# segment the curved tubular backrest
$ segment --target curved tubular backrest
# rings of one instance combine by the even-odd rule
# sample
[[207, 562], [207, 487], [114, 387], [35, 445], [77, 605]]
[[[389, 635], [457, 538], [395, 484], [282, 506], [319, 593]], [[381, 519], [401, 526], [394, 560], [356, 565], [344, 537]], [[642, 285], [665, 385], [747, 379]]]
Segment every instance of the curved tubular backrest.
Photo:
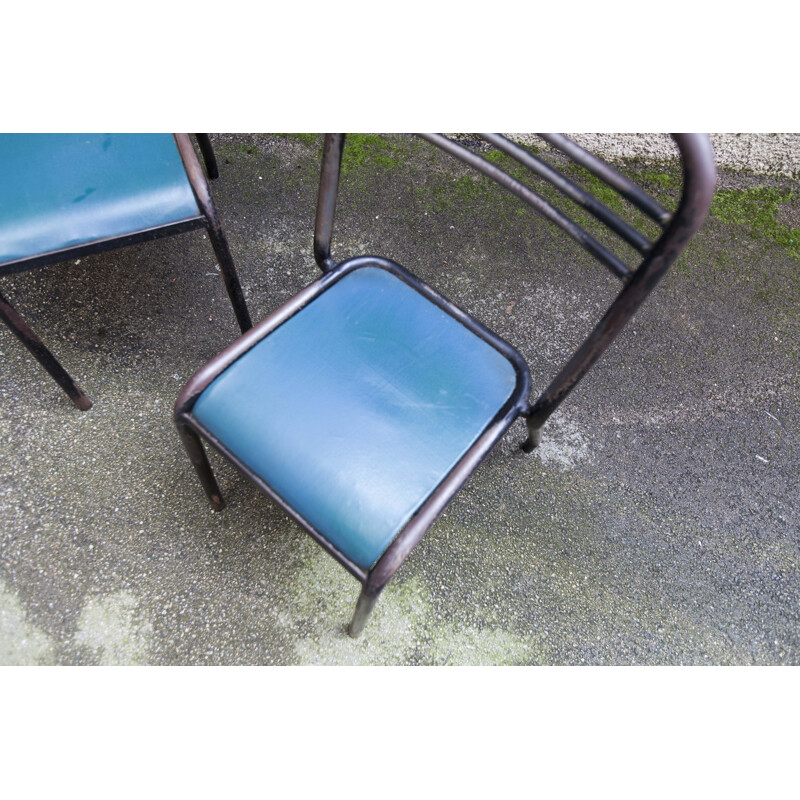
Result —
[[513, 143], [501, 135], [484, 133], [482, 137], [499, 150], [510, 156], [550, 183], [572, 200], [584, 208], [619, 235], [633, 247], [643, 254], [649, 251], [651, 244], [644, 236], [593, 196], [579, 187], [556, 170], [521, 147]]
[[[560, 227], [626, 284], [603, 318], [544, 392], [527, 410], [530, 438], [524, 449], [531, 449], [538, 441], [539, 428], [610, 344], [694, 235], [707, 215], [713, 194], [716, 176], [710, 140], [703, 134], [672, 134], [681, 154], [683, 170], [683, 189], [678, 209], [673, 215], [639, 187], [606, 163], [561, 134], [538, 134], [542, 139], [601, 180], [661, 226], [663, 233], [652, 242], [596, 198], [528, 151], [498, 134], [480, 134], [485, 140], [549, 183], [596, 218], [643, 257], [638, 265], [631, 268], [578, 224], [524, 184], [472, 150], [440, 134], [416, 134], [422, 138], [483, 173], [527, 203], [542, 216]], [[314, 252], [318, 266], [326, 273], [336, 265], [330, 252], [344, 134], [326, 134], [315, 229]]]
[[539, 133], [542, 139], [558, 149], [577, 163], [585, 167], [596, 176], [615, 189], [633, 204], [650, 216], [663, 227], [669, 222], [671, 217], [670, 213], [632, 182], [617, 172], [608, 164], [582, 148], [562, 134], [551, 134]]
[[467, 164], [477, 169], [523, 200], [542, 216], [559, 226], [616, 275], [624, 280], [629, 279], [632, 273], [622, 261], [572, 220], [539, 195], [495, 165], [458, 143], [439, 134], [418, 134], [418, 135]]
[[528, 451], [538, 443], [538, 433], [542, 425], [608, 347], [668, 269], [675, 261], [707, 217], [714, 191], [716, 176], [713, 154], [709, 138], [703, 134], [672, 134], [681, 154], [683, 169], [683, 189], [678, 209], [670, 219], [666, 229], [636, 270], [633, 276], [583, 343], [546, 389], [531, 406], [527, 414], [530, 437], [525, 447]]

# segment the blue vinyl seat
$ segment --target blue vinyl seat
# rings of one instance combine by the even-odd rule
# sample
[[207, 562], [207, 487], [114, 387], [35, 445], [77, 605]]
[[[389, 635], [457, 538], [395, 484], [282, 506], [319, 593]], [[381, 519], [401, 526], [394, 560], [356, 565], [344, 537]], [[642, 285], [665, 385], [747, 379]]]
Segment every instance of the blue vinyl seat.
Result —
[[193, 416], [218, 442], [259, 477], [346, 558], [366, 571], [373, 565], [418, 508], [437, 487], [510, 398], [516, 384], [516, 370], [506, 357], [395, 275], [378, 267], [364, 267], [346, 275], [233, 363], [204, 390], [194, 405]]
[[16, 135], [2, 134], [0, 138], [0, 232], [0, 265], [102, 239], [113, 238], [195, 218], [201, 215], [172, 134], [46, 134]]
[[[206, 226], [242, 332], [252, 327], [229, 249], [215, 210], [206, 179], [187, 134], [112, 134], [0, 134], [0, 275], [5, 275], [77, 257]], [[10, 304], [0, 294], [0, 318], [27, 347], [80, 409], [90, 408], [91, 402]], [[210, 176], [216, 175], [216, 166], [208, 137], [198, 136]]]

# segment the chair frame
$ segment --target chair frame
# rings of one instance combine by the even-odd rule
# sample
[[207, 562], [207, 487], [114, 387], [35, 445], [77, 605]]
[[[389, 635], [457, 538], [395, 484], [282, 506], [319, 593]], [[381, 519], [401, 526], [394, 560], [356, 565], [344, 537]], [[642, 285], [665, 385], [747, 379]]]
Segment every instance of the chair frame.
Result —
[[[184, 387], [175, 405], [175, 421], [181, 438], [214, 510], [221, 510], [224, 506], [222, 496], [199, 437], [203, 438], [228, 459], [304, 528], [325, 549], [362, 583], [363, 588], [356, 618], [351, 626], [351, 635], [358, 635], [380, 592], [436, 518], [489, 451], [526, 407], [531, 384], [530, 372], [521, 355], [510, 345], [397, 263], [387, 259], [365, 256], [344, 261], [266, 318], [198, 371]], [[197, 399], [216, 377], [287, 320], [346, 275], [357, 269], [370, 266], [387, 270], [460, 322], [472, 332], [497, 350], [511, 362], [516, 374], [516, 384], [511, 396], [437, 489], [419, 509], [371, 569], [365, 570], [351, 561], [290, 506], [267, 484], [200, 423], [191, 412]]]
[[[520, 354], [509, 344], [401, 266], [385, 258], [363, 256], [335, 262], [330, 253], [344, 134], [327, 134], [325, 141], [315, 224], [314, 255], [323, 275], [201, 368], [184, 387], [176, 402], [174, 418], [179, 434], [214, 511], [225, 506], [201, 439], [205, 439], [309, 532], [311, 536], [361, 582], [362, 589], [347, 633], [358, 637], [381, 592], [431, 525], [504, 433], [520, 416], [527, 421], [528, 437], [521, 447], [528, 453], [538, 445], [543, 424], [605, 350], [693, 236], [708, 212], [716, 178], [709, 139], [699, 134], [674, 134], [684, 164], [684, 188], [678, 210], [672, 215], [609, 166], [579, 148], [567, 154], [593, 171], [660, 223], [665, 231], [654, 244], [627, 228], [608, 208], [582, 195], [575, 185], [558, 187], [607, 224], [645, 256], [636, 271], [628, 270], [582, 229], [525, 186], [467, 148], [437, 134], [419, 134], [423, 138], [490, 176], [563, 228], [626, 284], [602, 319], [547, 388], [533, 403], [529, 399], [532, 383], [529, 368]], [[361, 569], [340, 552], [194, 418], [191, 411], [197, 399], [213, 380], [259, 342], [351, 271], [368, 266], [386, 269], [433, 302], [506, 357], [514, 368], [517, 378], [514, 392], [490, 423], [370, 569]], [[527, 151], [492, 133], [483, 136], [522, 162], [533, 158]], [[577, 148], [569, 139], [545, 134], [558, 149]], [[540, 175], [549, 168], [542, 161], [535, 169]]]
[[[0, 277], [65, 261], [70, 259], [98, 253], [205, 227], [218, 260], [225, 285], [242, 334], [253, 326], [226, 237], [213, 201], [207, 179], [188, 134], [176, 132], [174, 139], [199, 209], [197, 216], [119, 236], [105, 238], [0, 264]], [[65, 392], [77, 408], [84, 410], [91, 408], [92, 403], [71, 377], [4, 296], [0, 293], [0, 320], [10, 329]], [[217, 178], [218, 169], [208, 134], [196, 134], [209, 178]]]

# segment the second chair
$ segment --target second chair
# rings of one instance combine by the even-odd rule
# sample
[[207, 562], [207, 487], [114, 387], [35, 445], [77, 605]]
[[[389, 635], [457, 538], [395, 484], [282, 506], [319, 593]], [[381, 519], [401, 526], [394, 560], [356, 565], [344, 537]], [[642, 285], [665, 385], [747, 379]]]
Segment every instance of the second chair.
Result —
[[[0, 277], [99, 252], [205, 227], [208, 232], [241, 332], [253, 327], [233, 260], [204, 173], [188, 134], [1, 134], [0, 145]], [[0, 294], [0, 319], [16, 335], [79, 409], [87, 410], [92, 403], [9, 301]], [[197, 135], [211, 178], [218, 172], [208, 136]]]

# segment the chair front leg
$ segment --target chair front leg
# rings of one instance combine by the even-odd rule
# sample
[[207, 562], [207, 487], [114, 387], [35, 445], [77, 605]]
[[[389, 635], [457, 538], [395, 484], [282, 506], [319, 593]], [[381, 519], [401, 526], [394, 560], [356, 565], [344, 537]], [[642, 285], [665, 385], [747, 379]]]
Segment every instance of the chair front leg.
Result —
[[76, 407], [81, 410], [87, 410], [91, 408], [92, 402], [83, 392], [18, 313], [1, 294], [0, 297], [0, 318], [26, 347], [43, 367], [65, 392]]
[[360, 593], [352, 619], [347, 629], [349, 636], [355, 639], [361, 634], [366, 622], [369, 617], [380, 594], [383, 589], [371, 590], [366, 584]]
[[178, 432], [188, 455], [196, 471], [203, 488], [214, 511], [219, 511], [224, 508], [225, 503], [202, 443], [198, 435], [187, 425], [177, 422]]

